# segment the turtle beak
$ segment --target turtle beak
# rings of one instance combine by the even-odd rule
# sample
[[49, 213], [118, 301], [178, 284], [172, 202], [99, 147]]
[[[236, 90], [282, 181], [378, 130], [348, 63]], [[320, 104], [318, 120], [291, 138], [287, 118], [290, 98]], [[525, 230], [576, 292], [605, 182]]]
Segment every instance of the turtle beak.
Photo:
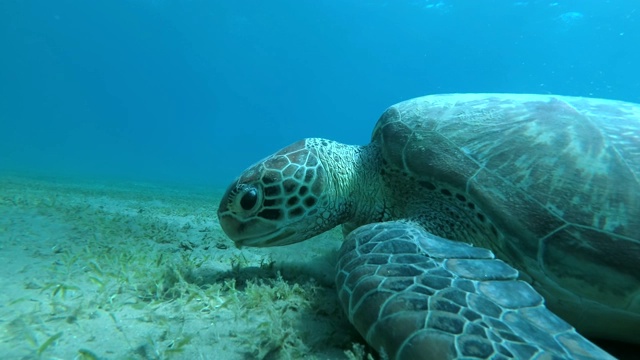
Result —
[[237, 247], [240, 248], [243, 246], [258, 247], [267, 247], [289, 245], [298, 241], [292, 240], [295, 239], [295, 231], [288, 229], [278, 229], [278, 230], [258, 236], [254, 236], [246, 238], [240, 239], [232, 239]]
[[282, 228], [277, 227], [273, 222], [267, 221], [259, 217], [242, 218], [237, 216], [234, 212], [228, 210], [225, 206], [221, 206], [218, 213], [219, 222], [226, 235], [234, 242], [237, 247], [245, 246], [258, 247], [265, 247], [286, 245], [297, 242], [296, 231], [293, 229], [284, 227]]

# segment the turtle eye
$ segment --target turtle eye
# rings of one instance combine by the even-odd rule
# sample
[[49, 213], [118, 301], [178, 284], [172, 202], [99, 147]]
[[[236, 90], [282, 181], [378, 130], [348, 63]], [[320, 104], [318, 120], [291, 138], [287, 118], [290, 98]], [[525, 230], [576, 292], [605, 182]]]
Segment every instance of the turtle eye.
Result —
[[251, 213], [255, 211], [259, 206], [262, 201], [262, 194], [259, 187], [254, 185], [246, 184], [240, 184], [236, 189], [236, 194], [233, 198], [234, 207], [238, 212], [245, 213]]
[[252, 210], [255, 206], [257, 202], [258, 198], [257, 189], [254, 188], [250, 188], [241, 196], [240, 201], [240, 205], [243, 210], [247, 211]]

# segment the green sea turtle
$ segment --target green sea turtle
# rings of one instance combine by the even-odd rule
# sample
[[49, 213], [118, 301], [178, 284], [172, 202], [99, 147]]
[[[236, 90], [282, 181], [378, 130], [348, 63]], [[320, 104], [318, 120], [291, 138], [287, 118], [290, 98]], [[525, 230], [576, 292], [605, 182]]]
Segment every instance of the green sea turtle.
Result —
[[302, 241], [342, 224], [346, 238], [339, 253], [336, 280], [339, 299], [350, 321], [371, 346], [389, 359], [438, 358], [611, 358], [581, 335], [640, 344], [640, 105], [618, 101], [546, 95], [502, 94], [453, 94], [419, 97], [387, 108], [375, 127], [370, 145], [352, 146], [318, 138], [302, 139], [247, 169], [228, 189], [217, 211], [222, 229], [239, 246], [278, 246]]

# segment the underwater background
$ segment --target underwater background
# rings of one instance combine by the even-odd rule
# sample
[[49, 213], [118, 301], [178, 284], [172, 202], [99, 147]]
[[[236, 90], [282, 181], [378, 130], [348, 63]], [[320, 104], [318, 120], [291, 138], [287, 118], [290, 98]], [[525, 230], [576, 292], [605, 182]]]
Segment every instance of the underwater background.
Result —
[[221, 230], [215, 213], [224, 189], [244, 168], [302, 137], [323, 137], [351, 144], [366, 144], [377, 119], [389, 105], [414, 97], [438, 93], [475, 92], [541, 93], [606, 98], [640, 103], [640, 2], [634, 0], [509, 1], [505, 0], [96, 0], [1, 0], [0, 13], [0, 359], [379, 359], [347, 320], [337, 301], [334, 279], [337, 251], [343, 241], [340, 228], [287, 247], [237, 249]]
[[224, 186], [244, 168], [268, 154], [302, 137], [324, 137], [352, 144], [367, 144], [374, 123], [386, 107], [407, 98], [436, 93], [465, 92], [517, 92], [588, 96], [640, 102], [640, 4], [634, 0], [582, 1], [438, 0], [344, 0], [208, 1], [138, 0], [82, 1], [66, 0], [1, 1], [0, 7], [0, 170], [75, 176], [109, 177], [207, 184]]

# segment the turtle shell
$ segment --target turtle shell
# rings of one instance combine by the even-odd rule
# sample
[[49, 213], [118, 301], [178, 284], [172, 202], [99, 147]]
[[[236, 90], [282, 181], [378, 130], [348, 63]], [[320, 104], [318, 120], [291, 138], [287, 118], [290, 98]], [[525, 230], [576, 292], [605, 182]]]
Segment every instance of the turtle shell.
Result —
[[611, 320], [610, 315], [617, 311], [638, 329], [640, 322], [640, 105], [618, 101], [547, 95], [490, 94], [451, 94], [416, 98], [392, 106], [382, 115], [373, 132], [372, 142], [380, 148], [381, 171], [398, 217], [414, 219], [436, 235], [467, 242], [493, 250], [497, 256], [510, 263], [546, 297], [549, 306], [578, 328], [595, 335], [611, 333], [600, 325]]

